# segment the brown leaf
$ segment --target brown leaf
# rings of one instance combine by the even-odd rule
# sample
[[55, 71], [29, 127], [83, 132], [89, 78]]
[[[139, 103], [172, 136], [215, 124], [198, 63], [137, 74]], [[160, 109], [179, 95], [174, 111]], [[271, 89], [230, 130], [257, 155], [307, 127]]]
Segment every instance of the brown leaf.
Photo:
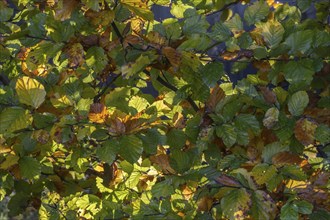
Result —
[[177, 111], [173, 117], [173, 124], [175, 128], [179, 128], [181, 129], [185, 128], [185, 121], [184, 116], [180, 113], [178, 112]]
[[81, 66], [85, 61], [84, 56], [84, 51], [83, 47], [80, 43], [76, 43], [72, 45], [71, 46], [67, 52], [69, 57], [69, 66], [70, 68], [77, 67]]
[[272, 157], [272, 163], [277, 166], [281, 166], [287, 164], [300, 164], [304, 159], [302, 158], [298, 155], [294, 154], [290, 152], [280, 152], [276, 154]]
[[218, 84], [217, 84], [211, 89], [210, 93], [211, 93], [209, 98], [206, 104], [208, 108], [212, 111], [214, 111], [217, 105], [225, 96], [225, 95], [224, 91], [220, 88]]
[[239, 182], [238, 182], [233, 178], [229, 176], [225, 175], [221, 175], [221, 176], [215, 178], [215, 180], [216, 182], [225, 186], [235, 187], [239, 187], [241, 186]]
[[206, 212], [210, 210], [212, 206], [213, 202], [213, 198], [205, 196], [206, 197], [203, 197], [200, 199], [199, 200], [197, 203], [198, 209], [200, 211], [204, 211]]
[[150, 157], [150, 161], [153, 163], [157, 164], [162, 170], [163, 173], [166, 174], [174, 174], [176, 173], [174, 169], [170, 166], [169, 160], [169, 156], [165, 154], [160, 154], [158, 155], [154, 155]]
[[168, 60], [173, 67], [178, 68], [180, 66], [182, 57], [181, 53], [179, 52], [175, 49], [171, 47], [163, 47], [162, 49], [162, 53]]
[[318, 126], [317, 123], [308, 118], [302, 118], [298, 120], [295, 125], [294, 132], [296, 139], [302, 144], [306, 146], [310, 144], [313, 144], [315, 140], [314, 134], [317, 127]]
[[260, 73], [268, 73], [270, 71], [271, 67], [271, 64], [270, 66], [269, 61], [254, 61], [253, 64], [253, 66], [257, 68], [258, 69]]
[[63, 21], [70, 18], [72, 11], [75, 9], [79, 2], [78, 0], [63, 0], [61, 5], [60, 3], [59, 6], [57, 10], [56, 9], [55, 18], [56, 20], [60, 20]]
[[271, 90], [267, 87], [263, 86], [260, 86], [259, 88], [265, 100], [268, 104], [275, 104], [277, 100], [276, 94]]
[[117, 135], [125, 134], [126, 130], [125, 124], [123, 122], [120, 118], [116, 117], [114, 118], [109, 119], [111, 120], [107, 120], [107, 124], [109, 124], [110, 125], [108, 129], [109, 132], [114, 134]]
[[104, 123], [108, 116], [106, 108], [103, 104], [99, 103], [94, 103], [90, 106], [90, 110], [88, 115], [89, 119], [91, 122], [100, 123]]

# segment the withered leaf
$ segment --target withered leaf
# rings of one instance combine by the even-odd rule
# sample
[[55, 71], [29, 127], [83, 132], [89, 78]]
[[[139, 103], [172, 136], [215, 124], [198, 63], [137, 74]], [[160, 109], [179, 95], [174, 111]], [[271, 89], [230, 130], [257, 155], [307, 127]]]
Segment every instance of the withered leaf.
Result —
[[300, 143], [304, 145], [306, 145], [313, 144], [315, 140], [314, 134], [317, 127], [318, 126], [316, 122], [315, 123], [312, 119], [306, 118], [302, 118], [298, 120], [295, 125], [294, 132], [295, 136]]

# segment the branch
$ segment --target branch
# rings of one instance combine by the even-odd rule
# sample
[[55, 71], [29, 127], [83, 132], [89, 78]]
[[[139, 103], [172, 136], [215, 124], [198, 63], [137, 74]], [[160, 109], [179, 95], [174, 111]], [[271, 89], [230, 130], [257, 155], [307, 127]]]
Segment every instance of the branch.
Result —
[[114, 21], [111, 23], [111, 25], [114, 30], [114, 31], [119, 39], [121, 43], [122, 44], [124, 40], [124, 39], [122, 35], [119, 30]]
[[120, 75], [121, 77], [121, 74], [117, 74], [111, 81], [107, 82], [103, 89], [94, 97], [94, 103], [99, 102], [100, 97], [104, 94], [111, 84], [113, 84], [119, 77]]
[[[177, 91], [178, 89], [176, 87], [162, 79], [160, 76], [157, 76], [156, 80], [163, 85], [173, 91]], [[114, 31], [120, 40], [121, 44], [122, 43], [124, 39], [115, 23], [113, 22], [112, 21], [111, 25]], [[187, 97], [186, 99], [190, 104], [195, 111], [197, 112], [199, 109], [199, 108], [195, 102], [190, 98], [192, 97]], [[143, 71], [146, 75], [150, 76], [150, 72], [148, 70], [144, 69]]]
[[[175, 92], [178, 90], [176, 87], [162, 79], [160, 76], [157, 76], [156, 80], [163, 85], [168, 88]], [[189, 95], [186, 99], [190, 104], [194, 110], [195, 111], [197, 112], [199, 109], [199, 108], [196, 103], [192, 100], [190, 96]], [[149, 76], [150, 76], [150, 72], [145, 69], [142, 71]]]
[[218, 13], [219, 13], [227, 9], [231, 6], [236, 4], [240, 2], [240, 0], [236, 0], [238, 1], [235, 1], [223, 6], [222, 8], [216, 11], [212, 12], [208, 14], [206, 14], [206, 16], [210, 16], [215, 14]]

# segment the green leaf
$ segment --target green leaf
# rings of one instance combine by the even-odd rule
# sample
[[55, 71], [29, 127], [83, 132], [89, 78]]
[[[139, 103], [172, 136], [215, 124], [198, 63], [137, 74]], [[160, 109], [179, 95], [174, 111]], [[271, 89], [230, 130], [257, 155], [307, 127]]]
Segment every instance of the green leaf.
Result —
[[225, 124], [216, 127], [216, 132], [217, 136], [221, 138], [226, 146], [227, 147], [229, 148], [235, 144], [237, 139], [237, 134], [234, 126], [229, 124]]
[[288, 109], [291, 114], [295, 116], [299, 116], [299, 115], [303, 114], [304, 110], [307, 106], [309, 102], [309, 98], [307, 92], [305, 91], [298, 91], [291, 96], [288, 101]]
[[263, 120], [263, 124], [266, 128], [270, 129], [275, 126], [278, 121], [279, 115], [279, 110], [275, 107], [271, 107], [273, 108], [269, 108], [266, 112]]
[[330, 217], [330, 212], [327, 211], [323, 209], [318, 209], [320, 210], [316, 210], [311, 214], [309, 216], [310, 220], [328, 220]]
[[250, 197], [250, 196], [245, 189], [246, 188], [243, 188], [239, 189], [234, 189], [232, 190], [222, 198], [221, 203], [221, 207], [223, 212], [226, 217], [233, 218], [235, 213], [239, 211], [243, 211], [247, 209], [249, 207]]
[[270, 180], [276, 176], [277, 172], [277, 170], [275, 166], [266, 164], [258, 164], [253, 168], [251, 173], [255, 180], [258, 185], [259, 183], [259, 185], [267, 183]]
[[134, 96], [129, 100], [128, 105], [128, 106], [133, 107], [137, 112], [141, 112], [141, 111], [146, 109], [147, 108], [149, 104], [147, 100], [139, 96]]
[[291, 61], [286, 64], [284, 68], [284, 76], [286, 80], [290, 83], [296, 83], [305, 82], [305, 84], [309, 85], [312, 81], [314, 72], [313, 65], [311, 61], [307, 60], [308, 61]]
[[20, 102], [24, 104], [32, 106], [34, 108], [38, 108], [45, 100], [46, 92], [44, 86], [36, 80], [32, 78], [26, 76], [22, 76], [24, 77], [18, 79], [16, 83], [16, 87], [15, 88]]
[[297, 0], [297, 2], [298, 8], [302, 11], [300, 12], [304, 12], [306, 11], [310, 8], [312, 4], [312, 0]]
[[161, 135], [156, 129], [149, 129], [146, 133], [140, 134], [140, 137], [143, 142], [143, 146], [146, 153], [152, 154], [156, 154], [157, 150], [157, 146], [160, 144], [164, 144], [165, 136]]
[[175, 16], [175, 17], [180, 19], [185, 17], [184, 14], [184, 12], [188, 9], [193, 9], [193, 7], [187, 4], [185, 4], [180, 1], [172, 3], [172, 6], [170, 11], [173, 16]]
[[23, 109], [18, 107], [10, 107], [12, 108], [7, 108], [1, 112], [0, 117], [0, 133], [7, 132], [12, 132], [26, 128], [31, 124], [32, 120], [32, 118], [28, 110]]
[[0, 2], [0, 22], [8, 21], [11, 17], [13, 15], [14, 9], [6, 6], [6, 4], [5, 4], [6, 2]]
[[315, 131], [315, 139], [321, 143], [319, 144], [325, 145], [330, 143], [330, 129], [327, 125], [323, 124], [322, 124], [318, 126]]
[[277, 46], [281, 43], [285, 31], [282, 25], [278, 21], [274, 20], [270, 20], [265, 23], [260, 23], [256, 24], [257, 28], [259, 28], [262, 30], [261, 34], [267, 45], [271, 48], [273, 48]]
[[104, 162], [111, 164], [113, 163], [116, 158], [118, 152], [120, 148], [119, 142], [115, 139], [111, 139], [113, 140], [108, 140], [103, 143], [101, 147], [98, 147], [96, 151], [96, 155]]
[[306, 180], [307, 176], [306, 175], [301, 168], [296, 165], [287, 165], [283, 167], [282, 167], [280, 171], [283, 175], [291, 179], [297, 180], [299, 181]]
[[225, 26], [227, 26], [231, 31], [235, 33], [236, 32], [242, 31], [243, 29], [243, 23], [240, 16], [238, 15], [240, 14], [235, 14], [231, 19], [225, 22], [224, 21]]
[[180, 129], [176, 129], [174, 128], [169, 131], [166, 136], [167, 136], [167, 143], [171, 148], [179, 149], [183, 148], [186, 141], [186, 136], [184, 132]]
[[293, 54], [298, 54], [302, 53], [303, 54], [307, 52], [311, 47], [311, 45], [313, 41], [313, 31], [311, 30], [303, 30], [305, 31], [300, 31], [290, 34], [285, 40], [285, 44], [289, 46], [290, 48], [290, 53]]
[[133, 135], [129, 135], [127, 136], [123, 136], [119, 141], [120, 147], [119, 154], [126, 160], [130, 163], [132, 164], [138, 161], [143, 151], [143, 147], [142, 142], [137, 136]]
[[203, 17], [199, 15], [195, 15], [188, 18], [184, 21], [184, 24], [182, 29], [184, 34], [186, 35], [190, 35], [196, 33], [205, 34], [207, 31], [208, 26], [209, 28], [209, 24], [206, 20], [205, 17]]
[[251, 199], [251, 213], [254, 219], [261, 219], [265, 220], [270, 219], [274, 219], [275, 217], [274, 209], [275, 205], [271, 200], [269, 195], [267, 195], [264, 191], [260, 190], [255, 190], [257, 191], [252, 192]]
[[298, 212], [302, 214], [311, 214], [313, 209], [313, 205], [310, 203], [304, 200], [300, 201], [294, 201], [294, 203], [298, 208]]
[[108, 62], [108, 59], [103, 49], [104, 48], [93, 46], [87, 50], [86, 57], [86, 64], [96, 72], [101, 72], [105, 67]]
[[242, 130], [249, 130], [253, 131], [253, 133], [257, 135], [258, 134], [260, 133], [260, 126], [258, 121], [255, 116], [247, 114], [240, 114], [235, 118], [235, 122], [234, 122], [236, 127]]
[[175, 150], [171, 151], [170, 159], [170, 163], [171, 167], [180, 173], [184, 173], [186, 171], [190, 169], [191, 165], [191, 161], [189, 156], [188, 153], [180, 150]]
[[202, 77], [203, 82], [208, 86], [210, 87], [214, 87], [219, 79], [220, 78], [224, 75], [224, 68], [222, 63], [220, 62], [211, 62], [213, 63], [209, 63], [202, 67], [201, 73], [203, 74]]
[[129, 78], [142, 71], [146, 66], [151, 64], [158, 56], [153, 53], [149, 53], [147, 54], [143, 54], [139, 56], [134, 63], [129, 63], [122, 66], [121, 65], [121, 70], [123, 77], [128, 78]]
[[41, 166], [40, 162], [33, 158], [25, 156], [25, 157], [20, 158], [18, 162], [20, 171], [20, 175], [21, 174], [23, 178], [32, 179], [40, 175], [41, 170]]
[[287, 202], [286, 204], [282, 206], [280, 215], [280, 219], [283, 220], [298, 220], [299, 215], [298, 214], [298, 207], [294, 204], [290, 203], [292, 202]]
[[158, 198], [163, 197], [167, 197], [171, 195], [174, 191], [173, 186], [166, 181], [161, 181], [163, 182], [156, 183], [152, 188], [151, 192], [153, 197]]
[[262, 152], [262, 158], [265, 163], [270, 163], [273, 161], [271, 160], [274, 155], [280, 152], [286, 151], [289, 150], [288, 146], [283, 145], [279, 142], [274, 142], [265, 146], [263, 151]]
[[231, 37], [232, 35], [232, 33], [230, 29], [225, 25], [221, 22], [217, 22], [212, 28], [212, 31], [209, 35], [210, 37], [216, 41], [221, 42], [225, 41]]
[[180, 50], [184, 50], [188, 51], [189, 50], [193, 50], [202, 51], [207, 49], [212, 42], [210, 38], [208, 36], [200, 34], [192, 34], [189, 38], [189, 39], [183, 42], [177, 49]]
[[269, 7], [266, 2], [262, 1], [257, 1], [255, 2], [245, 10], [244, 14], [244, 18], [248, 25], [251, 25], [263, 19], [268, 15], [269, 11]]

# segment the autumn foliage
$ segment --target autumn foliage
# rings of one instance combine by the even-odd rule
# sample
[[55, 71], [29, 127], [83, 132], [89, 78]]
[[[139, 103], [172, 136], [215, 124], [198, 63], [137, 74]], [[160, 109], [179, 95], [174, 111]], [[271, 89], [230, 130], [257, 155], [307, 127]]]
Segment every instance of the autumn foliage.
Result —
[[[26, 218], [26, 212], [34, 213], [41, 219], [247, 219], [281, 219], [285, 220], [306, 219], [318, 220], [330, 218], [329, 179], [330, 157], [330, 38], [329, 17], [330, 3], [326, 1], [298, 0], [291, 4], [275, 1], [223, 0], [207, 1], [131, 0], [0, 0], [0, 200], [6, 201], [7, 211], [0, 211], [1, 216]], [[160, 21], [151, 9], [154, 5], [169, 6], [171, 16]], [[238, 13], [237, 6], [244, 10]]]

